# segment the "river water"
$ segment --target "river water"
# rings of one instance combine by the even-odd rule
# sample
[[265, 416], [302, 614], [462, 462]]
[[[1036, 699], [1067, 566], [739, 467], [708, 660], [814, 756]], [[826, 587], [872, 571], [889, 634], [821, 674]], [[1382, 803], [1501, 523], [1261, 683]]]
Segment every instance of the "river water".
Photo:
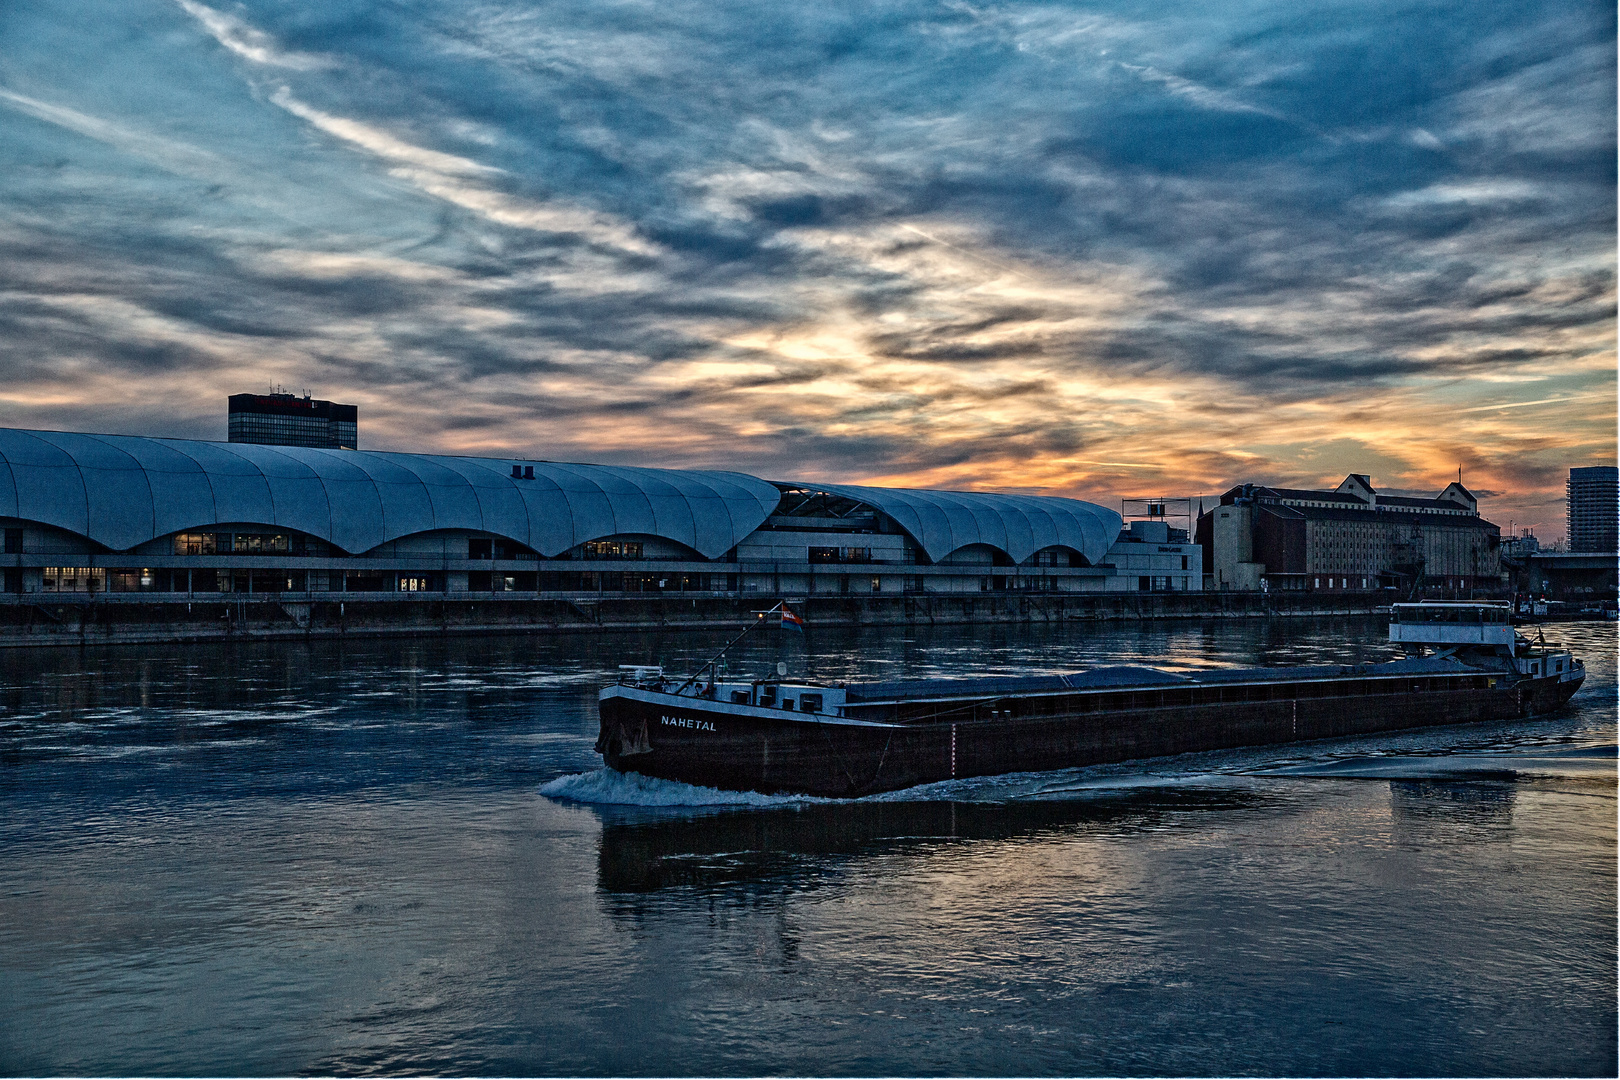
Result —
[[[593, 751], [596, 690], [622, 662], [687, 670], [725, 639], [723, 634], [462, 638], [0, 653], [0, 1069], [7, 1074], [960, 1074], [1614, 1075], [1616, 1070], [1616, 633], [1613, 624], [1568, 623], [1544, 631], [1588, 660], [1588, 685], [1562, 713], [1545, 719], [946, 784], [849, 803], [726, 796], [604, 773]], [[829, 680], [1070, 670], [1108, 659], [1177, 666], [1370, 660], [1389, 654], [1374, 619], [765, 632], [738, 649], [734, 674], [789, 668]]]

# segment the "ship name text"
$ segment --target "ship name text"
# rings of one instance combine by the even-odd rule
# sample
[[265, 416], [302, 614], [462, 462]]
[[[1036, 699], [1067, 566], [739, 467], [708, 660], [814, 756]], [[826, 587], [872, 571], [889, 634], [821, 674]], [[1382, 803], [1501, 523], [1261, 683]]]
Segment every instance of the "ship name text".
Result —
[[664, 726], [711, 732], [715, 730], [713, 722], [685, 717], [673, 717], [665, 715], [660, 717], [660, 724]]

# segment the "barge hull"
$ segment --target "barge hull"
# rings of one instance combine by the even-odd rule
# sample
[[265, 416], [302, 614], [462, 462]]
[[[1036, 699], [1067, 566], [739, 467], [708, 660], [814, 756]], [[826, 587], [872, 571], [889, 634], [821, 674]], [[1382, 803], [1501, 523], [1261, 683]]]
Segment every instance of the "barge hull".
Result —
[[1071, 712], [1052, 716], [981, 716], [968, 702], [959, 721], [847, 724], [800, 714], [750, 710], [748, 715], [709, 710], [702, 699], [657, 695], [658, 701], [619, 695], [602, 699], [599, 749], [610, 768], [723, 789], [851, 798], [949, 779], [1065, 768], [1205, 751], [1348, 737], [1442, 725], [1518, 719], [1553, 710], [1567, 701], [1580, 683], [1548, 677], [1501, 685], [1464, 688], [1437, 680], [1418, 689], [1318, 696], [1280, 696], [1267, 700]]

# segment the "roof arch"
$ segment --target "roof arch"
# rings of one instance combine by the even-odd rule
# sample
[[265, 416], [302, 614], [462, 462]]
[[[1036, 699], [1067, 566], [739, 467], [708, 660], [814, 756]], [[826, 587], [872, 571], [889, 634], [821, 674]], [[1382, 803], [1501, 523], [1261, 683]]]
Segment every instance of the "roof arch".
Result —
[[[113, 550], [124, 551], [182, 529], [248, 521], [297, 530], [355, 554], [400, 537], [433, 530], [467, 529], [502, 535], [551, 557], [594, 538], [630, 532], [663, 537], [716, 559], [763, 523], [781, 499], [776, 487], [746, 473], [686, 471], [543, 462], [0, 429], [0, 516], [25, 518], [74, 532]], [[511, 476], [514, 464], [534, 469], [531, 479]]]
[[[504, 536], [551, 558], [587, 541], [626, 533], [663, 537], [714, 560], [761, 526], [781, 501], [778, 486], [738, 472], [680, 470], [212, 442], [0, 428], [0, 514], [62, 528], [118, 552], [184, 529], [250, 521], [299, 531], [356, 554], [397, 538], [433, 530], [464, 529]], [[896, 522], [935, 563], [965, 545], [985, 544], [1004, 552], [1016, 565], [1046, 546], [1065, 545], [1097, 564], [1118, 535], [1121, 515], [1094, 504], [1058, 497], [794, 483], [783, 486], [838, 495], [874, 507]], [[512, 477], [514, 464], [533, 469], [533, 477]]]
[[876, 508], [899, 524], [935, 563], [959, 548], [981, 543], [1005, 552], [1015, 564], [1021, 564], [1037, 550], [1063, 545], [1081, 553], [1092, 565], [1098, 563], [1117, 537], [1123, 520], [1118, 513], [1092, 503], [1060, 497], [795, 483], [793, 487], [843, 496]]

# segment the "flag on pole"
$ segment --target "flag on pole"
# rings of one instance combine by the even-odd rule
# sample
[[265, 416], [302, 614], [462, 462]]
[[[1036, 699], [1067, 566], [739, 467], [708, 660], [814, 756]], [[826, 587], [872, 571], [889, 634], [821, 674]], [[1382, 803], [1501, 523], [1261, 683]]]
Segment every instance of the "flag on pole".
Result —
[[786, 629], [793, 629], [803, 633], [805, 627], [804, 620], [798, 615], [790, 610], [785, 603], [781, 607], [781, 628]]

